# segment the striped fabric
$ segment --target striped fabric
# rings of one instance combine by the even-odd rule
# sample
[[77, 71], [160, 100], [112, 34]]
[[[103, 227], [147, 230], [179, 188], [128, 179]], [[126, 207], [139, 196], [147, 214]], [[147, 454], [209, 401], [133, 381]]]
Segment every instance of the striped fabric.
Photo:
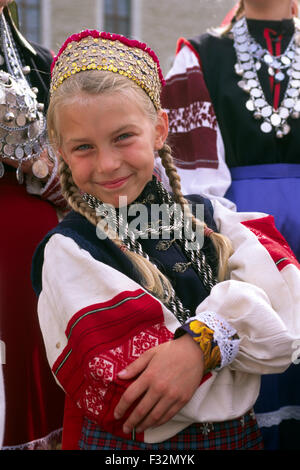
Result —
[[241, 418], [219, 423], [201, 423], [192, 425], [182, 431], [167, 441], [155, 444], [148, 444], [131, 440], [126, 440], [116, 437], [111, 434], [104, 432], [94, 423], [86, 418], [84, 419], [81, 436], [79, 442], [79, 449], [84, 450], [263, 450], [262, 438], [253, 412], [251, 411]]

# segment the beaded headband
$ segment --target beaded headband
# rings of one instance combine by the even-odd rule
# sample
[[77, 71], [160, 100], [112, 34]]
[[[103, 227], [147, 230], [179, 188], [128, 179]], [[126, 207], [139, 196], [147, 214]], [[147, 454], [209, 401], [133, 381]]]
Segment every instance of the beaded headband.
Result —
[[85, 30], [68, 38], [53, 61], [51, 69], [52, 79], [50, 91], [52, 95], [57, 89], [66, 79], [79, 72], [90, 70], [102, 70], [120, 74], [132, 80], [146, 92], [158, 110], [161, 106], [160, 101], [161, 88], [165, 83], [158, 59], [154, 52], [145, 44], [135, 40], [131, 40], [123, 36], [106, 32], [100, 32], [96, 30]]

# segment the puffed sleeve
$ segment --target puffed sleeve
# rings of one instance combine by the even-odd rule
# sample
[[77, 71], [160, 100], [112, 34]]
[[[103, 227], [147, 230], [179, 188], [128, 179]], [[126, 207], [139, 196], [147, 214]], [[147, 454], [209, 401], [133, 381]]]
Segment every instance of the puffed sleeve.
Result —
[[[228, 365], [231, 369], [252, 374], [266, 374], [282, 372], [291, 364], [295, 347], [300, 337], [300, 275], [299, 264], [285, 240], [275, 227], [273, 216], [257, 213], [238, 213], [228, 210], [215, 200], [214, 204], [214, 218], [219, 231], [231, 240], [234, 252], [229, 261], [228, 278], [214, 286], [210, 294], [197, 308], [195, 319], [204, 323], [215, 332], [216, 337], [219, 337], [219, 345], [222, 356], [222, 365]], [[239, 339], [236, 351], [226, 335], [228, 328], [237, 334]]]

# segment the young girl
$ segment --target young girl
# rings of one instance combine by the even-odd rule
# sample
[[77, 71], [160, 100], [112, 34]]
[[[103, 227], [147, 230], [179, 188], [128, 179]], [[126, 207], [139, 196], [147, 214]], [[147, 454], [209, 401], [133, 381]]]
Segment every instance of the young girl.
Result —
[[[160, 105], [161, 86], [164, 82], [156, 56], [146, 45], [117, 35], [94, 31], [85, 31], [68, 38], [53, 63], [51, 94], [48, 116], [49, 136], [54, 147], [61, 157], [60, 174], [65, 197], [73, 210], [40, 244], [33, 261], [33, 285], [39, 297], [39, 319], [52, 372], [67, 396], [63, 449], [260, 449], [262, 445], [252, 408], [258, 394], [261, 374], [282, 371], [291, 363], [294, 343], [299, 337], [300, 321], [295, 315], [299, 302], [299, 266], [288, 246], [274, 227], [272, 218], [261, 214], [237, 214], [198, 196], [183, 197], [178, 176], [167, 144], [168, 120]], [[170, 195], [153, 175], [155, 151], [160, 155], [173, 191]], [[203, 208], [204, 218], [196, 219], [191, 212], [199, 214]], [[153, 215], [158, 207], [160, 216]]]

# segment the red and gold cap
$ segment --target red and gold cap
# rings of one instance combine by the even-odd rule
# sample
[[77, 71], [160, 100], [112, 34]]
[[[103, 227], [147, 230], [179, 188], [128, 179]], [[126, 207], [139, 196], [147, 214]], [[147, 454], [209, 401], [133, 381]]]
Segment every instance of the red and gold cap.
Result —
[[145, 44], [138, 41], [129, 39], [123, 36], [106, 32], [100, 32], [96, 30], [85, 30], [68, 38], [53, 61], [51, 69], [52, 78], [50, 92], [52, 95], [66, 79], [77, 73], [89, 70], [102, 70], [120, 74], [132, 80], [146, 92], [158, 110], [161, 106], [160, 101], [161, 88], [165, 83], [158, 59], [154, 52]]

